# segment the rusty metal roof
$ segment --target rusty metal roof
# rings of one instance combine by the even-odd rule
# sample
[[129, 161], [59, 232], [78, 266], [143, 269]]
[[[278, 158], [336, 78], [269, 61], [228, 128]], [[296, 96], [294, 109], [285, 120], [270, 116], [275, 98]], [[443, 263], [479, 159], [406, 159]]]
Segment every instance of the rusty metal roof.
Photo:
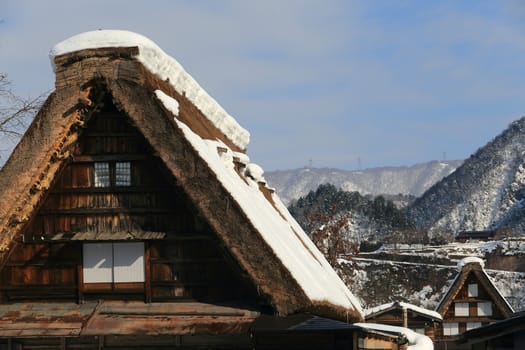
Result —
[[98, 302], [88, 302], [83, 304], [67, 303], [26, 303], [0, 304], [0, 337], [45, 336], [72, 336], [79, 335], [83, 325], [94, 311]]
[[260, 315], [258, 311], [194, 302], [162, 303], [148, 303], [133, 301], [100, 301], [81, 304], [69, 303], [19, 303], [0, 305], [0, 337], [58, 336], [129, 335], [235, 334], [246, 333], [254, 321]]

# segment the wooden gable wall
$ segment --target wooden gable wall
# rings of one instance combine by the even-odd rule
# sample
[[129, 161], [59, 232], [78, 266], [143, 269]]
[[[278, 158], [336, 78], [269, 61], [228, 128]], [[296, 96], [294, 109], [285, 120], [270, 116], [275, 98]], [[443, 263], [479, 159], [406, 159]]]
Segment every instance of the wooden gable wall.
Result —
[[[463, 277], [459, 281], [460, 285], [455, 294], [450, 296], [451, 300], [447, 302], [448, 306], [445, 310], [441, 311], [443, 318], [442, 327], [438, 328], [438, 333], [439, 338], [445, 338], [459, 334], [506, 318], [505, 311], [501, 309], [501, 305], [499, 300], [495, 300], [493, 296], [496, 291], [489, 291], [489, 288], [496, 288], [479, 276], [483, 273], [480, 267], [475, 268], [477, 269], [472, 269]], [[469, 293], [469, 285], [474, 286], [475, 294]], [[480, 304], [485, 304], [483, 310], [480, 310]], [[487, 314], [485, 310], [489, 310]]]
[[[188, 299], [207, 300], [240, 300], [257, 303], [261, 301], [251, 283], [206, 222], [199, 214], [175, 179], [153, 153], [141, 133], [130, 123], [129, 119], [114, 106], [110, 95], [106, 94], [100, 108], [86, 124], [69, 163], [63, 168], [35, 215], [17, 238], [17, 245], [0, 274], [0, 295], [5, 300], [55, 299], [78, 300], [93, 298], [139, 299], [155, 301]], [[83, 283], [83, 244], [90, 243], [130, 242], [144, 242], [145, 281], [137, 283]], [[130, 185], [118, 186], [114, 182], [116, 162], [130, 162]], [[108, 163], [111, 182], [109, 186], [96, 187], [94, 164], [98, 162]]]

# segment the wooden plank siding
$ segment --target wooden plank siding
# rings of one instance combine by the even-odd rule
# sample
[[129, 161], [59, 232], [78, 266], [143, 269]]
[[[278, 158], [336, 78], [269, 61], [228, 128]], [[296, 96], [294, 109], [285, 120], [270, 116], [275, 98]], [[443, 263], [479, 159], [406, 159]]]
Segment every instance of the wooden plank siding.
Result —
[[[64, 167], [34, 216], [17, 239], [17, 245], [0, 274], [0, 292], [6, 300], [63, 299], [67, 300], [102, 299], [140, 299], [148, 301], [191, 299], [204, 300], [229, 300], [233, 299], [260, 300], [253, 285], [243, 277], [243, 272], [225, 249], [207, 223], [203, 220], [176, 181], [153, 154], [149, 145], [124, 114], [117, 111], [112, 104], [110, 96], [106, 96], [103, 109], [91, 117], [81, 135], [68, 165]], [[87, 284], [82, 281], [82, 241], [70, 240], [72, 236], [95, 237], [100, 233], [107, 239], [113, 232], [116, 241], [122, 240], [122, 232], [128, 232], [130, 237], [145, 237], [147, 232], [164, 233], [155, 239], [146, 241], [144, 254], [145, 266], [145, 283], [113, 283]], [[95, 161], [114, 162], [131, 162], [131, 186], [94, 187], [94, 165]]]

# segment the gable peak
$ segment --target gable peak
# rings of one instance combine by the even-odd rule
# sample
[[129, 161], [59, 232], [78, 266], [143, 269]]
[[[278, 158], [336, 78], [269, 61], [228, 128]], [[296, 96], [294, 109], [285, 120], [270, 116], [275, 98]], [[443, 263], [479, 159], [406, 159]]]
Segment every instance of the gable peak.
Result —
[[139, 62], [152, 74], [161, 80], [166, 82], [178, 93], [189, 99], [204, 115], [207, 119], [241, 150], [245, 150], [249, 142], [250, 136], [249, 132], [238, 124], [236, 120], [230, 115], [187, 73], [179, 62], [167, 54], [156, 44], [151, 40], [139, 34], [124, 30], [98, 30], [83, 33], [73, 36], [55, 45], [50, 52], [50, 58], [55, 72], [57, 69], [58, 57], [69, 55], [86, 50], [99, 50], [108, 56], [114, 55], [113, 50], [120, 55], [123, 48], [132, 48], [139, 49], [131, 51], [131, 58]]
[[483, 270], [484, 268], [484, 262], [481, 258], [475, 257], [467, 257], [460, 260], [457, 265], [457, 271], [460, 272], [468, 265], [470, 266], [475, 265], [479, 265]]

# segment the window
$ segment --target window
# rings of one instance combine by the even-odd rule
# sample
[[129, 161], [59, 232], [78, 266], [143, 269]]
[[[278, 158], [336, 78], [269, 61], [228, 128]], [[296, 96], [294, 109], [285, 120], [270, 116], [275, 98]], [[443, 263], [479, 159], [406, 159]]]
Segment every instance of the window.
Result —
[[476, 284], [469, 284], [468, 287], [468, 297], [477, 297], [478, 295], [478, 285]]
[[472, 329], [481, 327], [482, 326], [481, 322], [467, 322], [466, 327], [466, 329], [467, 331]]
[[95, 163], [94, 164], [94, 186], [97, 187], [109, 187], [110, 185], [110, 176], [109, 163], [105, 162], [97, 162]]
[[464, 303], [456, 302], [455, 305], [455, 316], [469, 316], [469, 305], [468, 303]]
[[97, 187], [125, 186], [131, 186], [131, 162], [94, 162], [94, 186]]
[[131, 282], [144, 282], [145, 278], [144, 269], [144, 243], [140, 242], [126, 243], [85, 243], [83, 246], [83, 271], [84, 283], [108, 283]]
[[478, 316], [492, 316], [492, 303], [489, 301], [485, 302], [479, 302], [477, 306], [477, 312]]
[[459, 334], [459, 328], [458, 323], [443, 323], [443, 334], [446, 336], [451, 336]]
[[130, 162], [116, 162], [115, 165], [115, 185], [118, 186], [130, 186], [131, 184], [131, 166]]

